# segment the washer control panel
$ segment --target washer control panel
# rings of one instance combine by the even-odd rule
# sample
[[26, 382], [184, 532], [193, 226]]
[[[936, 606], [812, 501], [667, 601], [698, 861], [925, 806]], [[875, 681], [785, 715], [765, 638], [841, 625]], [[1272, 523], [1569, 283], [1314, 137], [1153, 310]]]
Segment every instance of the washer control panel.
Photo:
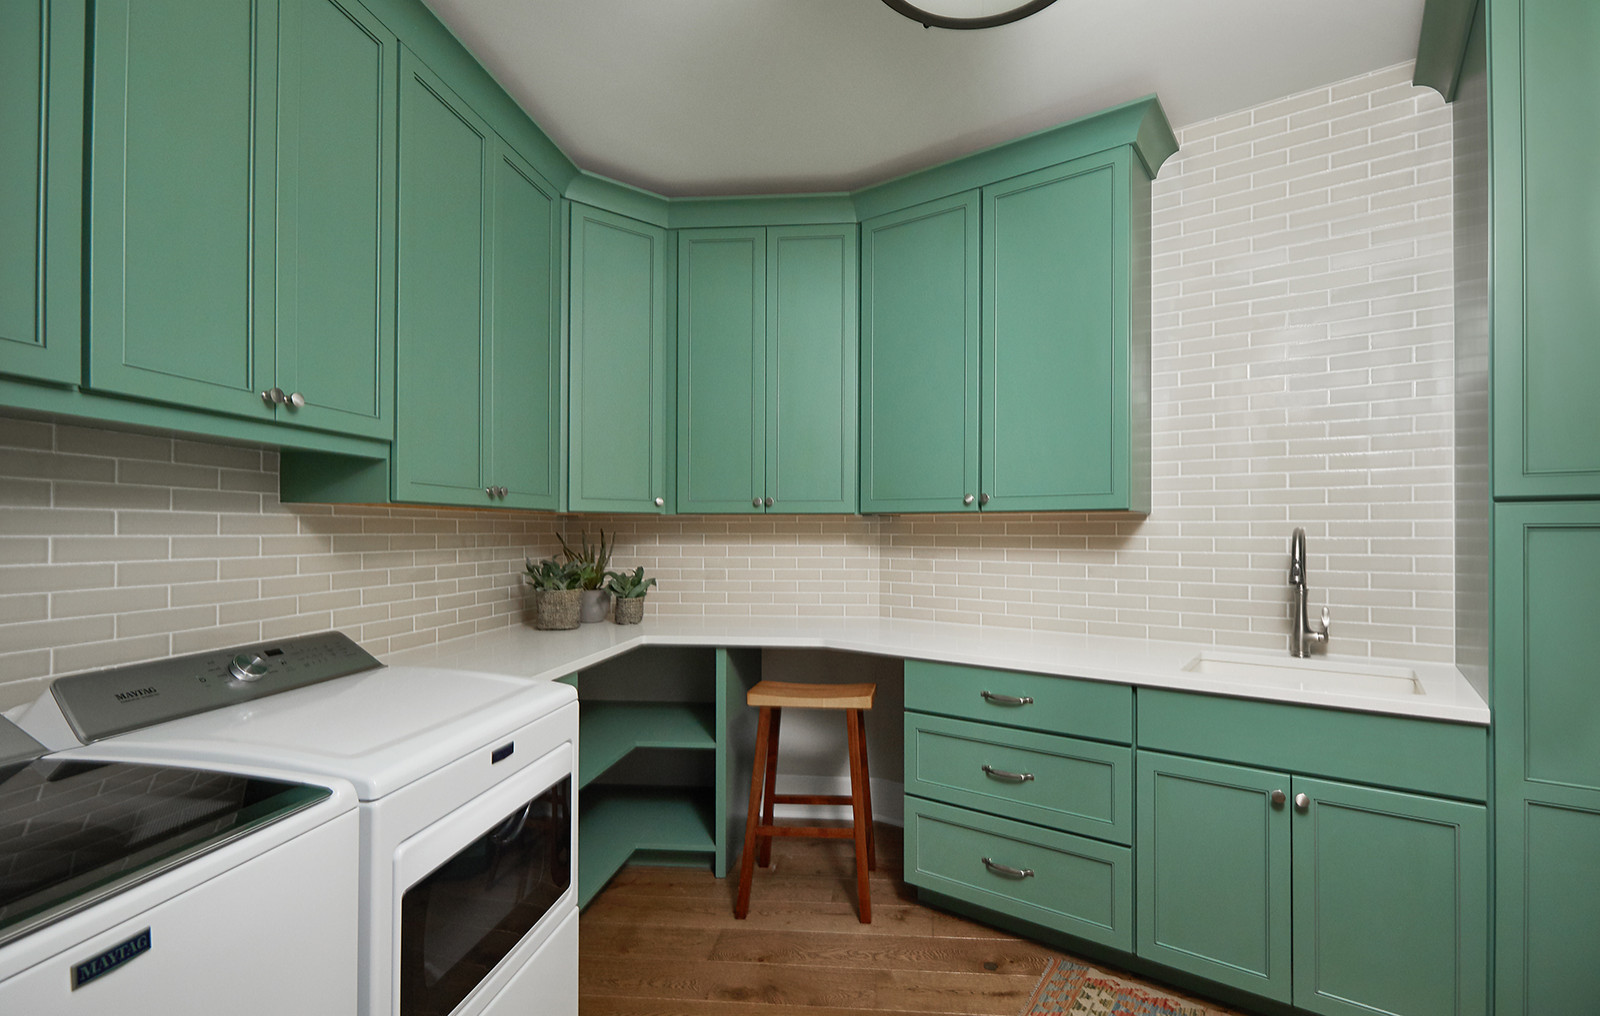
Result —
[[247, 701], [383, 666], [378, 660], [341, 632], [331, 631], [63, 677], [52, 683], [51, 691], [73, 732], [85, 743], [170, 720]]

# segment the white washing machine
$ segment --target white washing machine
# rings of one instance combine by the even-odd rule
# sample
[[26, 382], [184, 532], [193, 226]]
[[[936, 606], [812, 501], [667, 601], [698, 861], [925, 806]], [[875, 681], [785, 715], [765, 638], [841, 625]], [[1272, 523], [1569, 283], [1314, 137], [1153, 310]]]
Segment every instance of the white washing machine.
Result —
[[361, 825], [358, 1012], [370, 1016], [502, 1016], [507, 1013], [573, 1016], [577, 1013], [576, 796], [578, 709], [574, 689], [493, 675], [413, 667], [385, 667], [340, 633], [332, 632], [59, 680], [17, 720], [46, 745], [86, 742], [135, 758], [182, 758], [198, 765], [257, 766], [348, 782], [355, 788]]
[[340, 780], [315, 780], [262, 767], [220, 766], [204, 770], [155, 753], [131, 762], [112, 749], [82, 748], [50, 755], [0, 717], [0, 1013], [15, 1016], [208, 1016], [218, 1013], [276, 1016], [286, 1013], [346, 1016], [355, 1007], [359, 823], [355, 791]]

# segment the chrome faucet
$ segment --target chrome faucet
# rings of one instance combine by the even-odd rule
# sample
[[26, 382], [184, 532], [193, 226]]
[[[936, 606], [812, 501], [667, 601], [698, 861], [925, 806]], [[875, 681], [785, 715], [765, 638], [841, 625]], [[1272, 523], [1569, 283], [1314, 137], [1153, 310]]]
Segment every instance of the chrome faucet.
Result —
[[1308, 596], [1305, 539], [1305, 529], [1297, 527], [1292, 534], [1289, 573], [1289, 582], [1293, 590], [1294, 604], [1292, 611], [1289, 650], [1292, 657], [1303, 658], [1310, 656], [1312, 644], [1327, 644], [1329, 636], [1330, 611], [1325, 605], [1321, 613], [1321, 631], [1313, 630], [1308, 617]]

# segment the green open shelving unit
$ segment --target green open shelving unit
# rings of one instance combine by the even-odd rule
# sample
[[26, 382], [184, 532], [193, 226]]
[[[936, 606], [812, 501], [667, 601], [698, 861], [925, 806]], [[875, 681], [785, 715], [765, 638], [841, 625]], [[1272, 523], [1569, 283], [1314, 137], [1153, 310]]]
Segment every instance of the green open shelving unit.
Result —
[[716, 710], [713, 703], [618, 702], [591, 702], [580, 705], [580, 743], [579, 784], [580, 790], [636, 749], [643, 748], [716, 750], [718, 739], [715, 725]]

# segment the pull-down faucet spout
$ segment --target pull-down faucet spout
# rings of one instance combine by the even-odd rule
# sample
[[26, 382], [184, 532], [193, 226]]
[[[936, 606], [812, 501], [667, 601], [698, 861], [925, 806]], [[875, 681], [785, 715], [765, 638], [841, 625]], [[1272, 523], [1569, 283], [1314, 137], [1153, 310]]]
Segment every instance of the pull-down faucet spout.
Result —
[[1330, 611], [1325, 605], [1322, 610], [1320, 630], [1312, 629], [1308, 616], [1308, 596], [1305, 541], [1305, 529], [1297, 527], [1292, 534], [1289, 573], [1289, 581], [1294, 599], [1292, 612], [1289, 650], [1292, 657], [1303, 658], [1310, 656], [1312, 644], [1327, 644], [1330, 619]]

